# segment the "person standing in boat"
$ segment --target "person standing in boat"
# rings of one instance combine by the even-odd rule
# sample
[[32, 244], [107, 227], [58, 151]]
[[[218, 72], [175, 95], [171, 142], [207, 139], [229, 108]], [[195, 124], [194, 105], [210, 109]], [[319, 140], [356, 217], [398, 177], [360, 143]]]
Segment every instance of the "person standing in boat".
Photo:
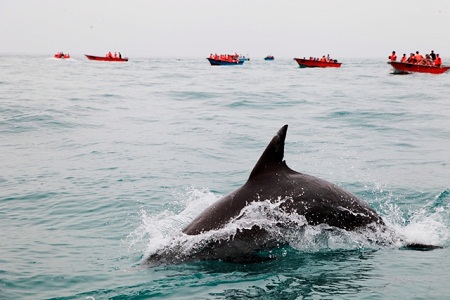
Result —
[[434, 50], [431, 50], [430, 56], [433, 61], [436, 59], [436, 53], [435, 55]]
[[390, 60], [391, 61], [396, 61], [397, 59], [396, 52], [394, 51], [392, 51], [392, 54], [388, 57]]
[[120, 52], [118, 53], [119, 55], [119, 59], [123, 58], [122, 57]]

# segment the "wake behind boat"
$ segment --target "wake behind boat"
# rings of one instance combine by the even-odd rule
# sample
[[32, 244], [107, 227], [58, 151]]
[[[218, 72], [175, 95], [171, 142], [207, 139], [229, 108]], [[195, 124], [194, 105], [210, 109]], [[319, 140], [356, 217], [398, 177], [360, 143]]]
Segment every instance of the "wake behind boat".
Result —
[[332, 67], [336, 68], [340, 68], [342, 63], [337, 62], [337, 60], [327, 59], [324, 56], [320, 59], [312, 58], [312, 57], [308, 59], [304, 58], [294, 58], [297, 62], [298, 63], [300, 68], [314, 68], [316, 67], [321, 68]]
[[109, 53], [105, 56], [99, 56], [89, 55], [85, 54], [85, 55], [89, 60], [102, 61], [120, 62], [124, 62], [128, 61], [128, 58], [126, 57], [122, 58], [119, 52], [119, 55], [114, 55], [114, 56], [110, 53]]

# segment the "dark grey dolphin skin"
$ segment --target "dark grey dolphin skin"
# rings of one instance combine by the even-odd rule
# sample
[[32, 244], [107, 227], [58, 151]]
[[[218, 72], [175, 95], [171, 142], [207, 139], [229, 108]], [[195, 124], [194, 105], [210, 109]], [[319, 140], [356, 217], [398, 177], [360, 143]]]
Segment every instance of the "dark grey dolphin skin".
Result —
[[371, 223], [384, 225], [383, 220], [373, 209], [354, 195], [327, 181], [313, 176], [297, 172], [289, 168], [283, 159], [285, 141], [288, 125], [284, 125], [272, 139], [253, 169], [248, 180], [243, 186], [219, 200], [204, 211], [183, 229], [184, 234], [195, 235], [203, 232], [221, 228], [238, 215], [245, 206], [254, 201], [270, 199], [274, 201], [287, 198], [291, 199], [280, 206], [287, 212], [294, 212], [304, 216], [310, 225], [326, 224], [347, 230], [352, 230], [366, 226]]
[[[280, 208], [287, 213], [293, 213], [304, 216], [308, 224], [313, 225], [326, 224], [349, 231], [367, 228], [385, 228], [385, 224], [382, 218], [367, 204], [354, 195], [327, 181], [313, 176], [297, 172], [289, 168], [283, 160], [285, 141], [288, 125], [284, 125], [272, 139], [253, 169], [246, 183], [241, 187], [216, 202], [207, 208], [181, 231], [187, 235], [197, 235], [226, 227], [231, 222], [240, 217], [243, 209], [252, 202], [269, 200], [273, 202], [281, 201]], [[166, 262], [170, 263], [194, 260], [215, 259], [238, 262], [251, 262], [265, 260], [254, 255], [258, 251], [278, 247], [283, 244], [258, 225], [255, 225], [249, 229], [239, 229], [234, 235], [221, 239], [213, 239], [206, 241], [200, 249], [187, 256], [180, 255], [176, 249], [165, 249], [148, 257], [146, 262]], [[404, 247], [419, 250], [427, 250], [441, 247], [418, 244], [412, 244]], [[280, 224], [279, 227], [288, 226], [291, 224]]]

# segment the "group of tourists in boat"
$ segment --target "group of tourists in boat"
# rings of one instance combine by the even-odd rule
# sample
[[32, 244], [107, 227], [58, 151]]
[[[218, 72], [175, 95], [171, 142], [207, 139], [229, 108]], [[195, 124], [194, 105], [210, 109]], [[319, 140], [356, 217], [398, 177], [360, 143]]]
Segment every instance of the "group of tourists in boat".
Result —
[[219, 61], [230, 62], [235, 62], [235, 63], [239, 62], [239, 54], [235, 53], [236, 54], [222, 54], [218, 55], [216, 52], [213, 56], [212, 52], [209, 57], [211, 59]]
[[334, 59], [332, 59], [329, 54], [327, 56], [323, 55], [321, 58], [313, 57], [309, 57], [309, 59], [305, 58], [307, 57], [301, 58], [294, 58], [297, 62], [298, 63], [300, 68], [326, 68], [330, 67], [335, 68], [339, 68], [343, 64]]
[[212, 52], [209, 57], [207, 57], [208, 60], [212, 66], [229, 65], [242, 65], [245, 61], [250, 59], [244, 57], [240, 57], [238, 53], [232, 54], [222, 54], [218, 55], [217, 53], [213, 55]]
[[[430, 50], [432, 51], [428, 54], [424, 54], [426, 55], [424, 56], [418, 51], [414, 52], [416, 53], [411, 52], [408, 58], [404, 52], [403, 56], [400, 58], [400, 62], [406, 63], [423, 65], [441, 67], [442, 65], [442, 59], [439, 55], [434, 53], [434, 50]], [[397, 56], [395, 51], [392, 51], [392, 54], [388, 57], [391, 62], [396, 62], [397, 60]]]
[[66, 54], [62, 52], [59, 52], [55, 54], [54, 57], [60, 59], [66, 59], [70, 58], [70, 54], [66, 53]]
[[90, 60], [99, 61], [118, 62], [124, 62], [128, 61], [128, 58], [126, 57], [122, 57], [121, 53], [119, 52], [114, 52], [114, 54], [111, 53], [113, 52], [109, 52], [104, 56], [97, 56], [85, 54], [86, 57]]
[[432, 52], [423, 56], [418, 50], [414, 53], [410, 53], [409, 58], [404, 53], [399, 62], [397, 59], [396, 52], [392, 50], [392, 54], [388, 57], [389, 59], [388, 63], [392, 66], [394, 70], [394, 74], [405, 74], [417, 72], [422, 73], [440, 74], [444, 73], [450, 69], [450, 66], [443, 66], [442, 59], [439, 54], [435, 54], [433, 50], [430, 51]]
[[309, 60], [324, 62], [328, 62], [337, 63], [337, 60], [331, 58], [329, 54], [328, 53], [326, 57], [324, 54], [321, 58], [314, 57], [310, 57]]
[[207, 59], [210, 63], [212, 66], [231, 65], [243, 65], [244, 62], [249, 60], [249, 58], [244, 57], [246, 56], [241, 56], [237, 53], [233, 54], [220, 54], [220, 55], [216, 53], [214, 54], [211, 53]]
[[114, 58], [118, 59], [116, 58], [121, 59], [122, 57], [122, 56], [120, 52], [116, 53], [118, 52], [114, 52], [114, 54], [111, 54], [113, 53], [109, 51], [105, 56], [105, 57], [110, 58]]

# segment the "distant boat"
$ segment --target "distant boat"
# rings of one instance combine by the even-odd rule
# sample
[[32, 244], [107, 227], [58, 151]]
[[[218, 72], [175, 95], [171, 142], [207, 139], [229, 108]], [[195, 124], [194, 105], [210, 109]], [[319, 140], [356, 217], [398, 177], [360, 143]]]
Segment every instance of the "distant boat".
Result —
[[55, 54], [54, 57], [54, 58], [61, 59], [68, 59], [70, 58], [70, 54], [66, 53], [65, 55], [63, 52], [59, 52]]
[[270, 55], [267, 56], [263, 59], [267, 61], [274, 60], [274, 56]]
[[128, 61], [128, 58], [126, 57], [122, 58], [116, 57], [100, 56], [96, 56], [90, 55], [85, 54], [85, 55], [89, 60], [102, 61], [120, 62], [124, 62]]
[[243, 65], [244, 61], [238, 60], [239, 61], [233, 60], [225, 60], [221, 59], [207, 58], [210, 63], [212, 66], [227, 65]]
[[241, 61], [250, 61], [250, 58], [249, 58], [245, 56], [240, 56], [239, 59]]
[[389, 61], [388, 64], [389, 64], [393, 67], [395, 75], [396, 74], [404, 74], [413, 73], [415, 72], [422, 73], [441, 74], [445, 72], [450, 69], [450, 66], [443, 66], [425, 65], [417, 64], [402, 62]]
[[324, 68], [329, 67], [340, 68], [340, 67], [342, 63], [338, 63], [337, 60], [323, 61], [311, 59], [307, 59], [303, 58], [304, 59], [298, 58], [294, 58], [297, 62], [298, 63], [300, 68], [315, 68], [313, 67]]

